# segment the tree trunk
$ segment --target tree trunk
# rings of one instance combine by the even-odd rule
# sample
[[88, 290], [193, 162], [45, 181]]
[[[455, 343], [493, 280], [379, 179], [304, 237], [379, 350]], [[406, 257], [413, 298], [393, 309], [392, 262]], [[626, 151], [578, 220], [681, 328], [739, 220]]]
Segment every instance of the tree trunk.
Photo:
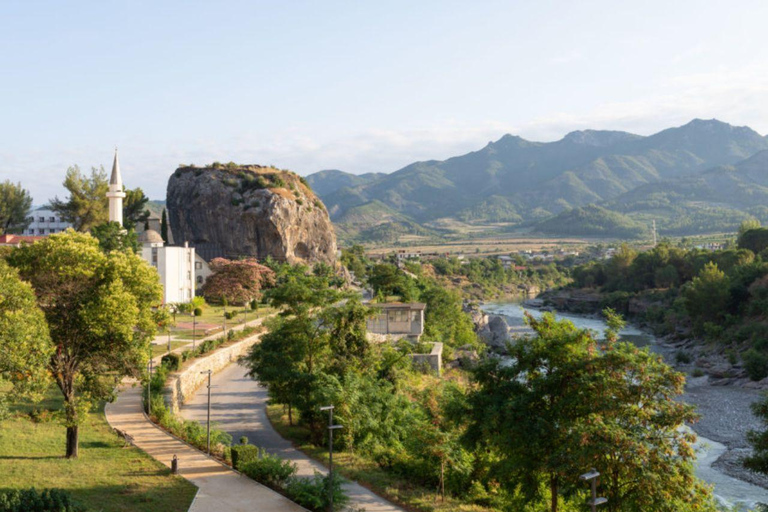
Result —
[[288, 407], [289, 425], [292, 426], [293, 426], [292, 412], [292, 406], [289, 402]]
[[556, 476], [551, 476], [550, 481], [551, 503], [551, 512], [557, 512], [558, 508], [558, 482]]
[[71, 426], [66, 428], [66, 458], [70, 459], [78, 457], [78, 453], [79, 449], [78, 441], [79, 435], [78, 426]]
[[445, 461], [441, 459], [440, 472], [440, 485], [441, 501], [444, 501], [445, 495]]

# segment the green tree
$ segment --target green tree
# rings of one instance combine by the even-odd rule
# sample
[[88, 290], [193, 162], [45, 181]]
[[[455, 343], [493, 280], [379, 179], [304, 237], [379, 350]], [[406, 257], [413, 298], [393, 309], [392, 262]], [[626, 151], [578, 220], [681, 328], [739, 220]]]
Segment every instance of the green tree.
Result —
[[141, 188], [134, 189], [125, 189], [126, 196], [123, 201], [123, 224], [126, 229], [135, 230], [138, 223], [145, 223], [149, 220], [150, 213], [146, 206], [149, 200], [144, 194]]
[[759, 227], [757, 228], [747, 230], [741, 233], [737, 241], [738, 247], [741, 248], [751, 250], [756, 255], [768, 247], [768, 228], [763, 228]]
[[[55, 350], [50, 341], [48, 328], [43, 313], [37, 305], [34, 292], [29, 284], [21, 281], [16, 270], [0, 258], [0, 383], [7, 382], [13, 386], [12, 392], [5, 396], [29, 395], [34, 397], [50, 383], [50, 377], [47, 369], [49, 360]], [[0, 414], [4, 411], [5, 400], [0, 397]]]
[[708, 262], [695, 278], [684, 286], [682, 290], [685, 308], [695, 325], [700, 329], [704, 322], [716, 322], [724, 316], [729, 299], [729, 279], [718, 267], [716, 263]]
[[104, 253], [93, 236], [68, 230], [63, 233], [52, 235], [36, 243], [15, 248], [8, 258], [9, 263], [18, 269], [20, 276], [31, 283], [50, 329], [52, 342], [57, 351], [49, 361], [48, 368], [64, 398], [63, 420], [67, 429], [66, 456], [72, 458], [78, 455], [78, 428], [86, 412], [96, 401], [110, 399], [118, 382], [125, 376], [139, 377], [149, 356], [149, 344], [156, 331], [157, 322], [153, 308], [162, 302], [162, 290], [156, 271], [138, 256], [125, 252]]
[[94, 227], [108, 221], [108, 200], [106, 196], [109, 186], [106, 173], [103, 168], [92, 168], [90, 178], [82, 174], [78, 166], [68, 168], [63, 185], [69, 191], [69, 196], [65, 201], [56, 197], [50, 201], [51, 209], [60, 214], [63, 220], [72, 224], [75, 230], [84, 232], [89, 231]]
[[744, 466], [753, 471], [768, 474], [768, 394], [764, 394], [761, 400], [754, 403], [751, 406], [754, 415], [758, 417], [766, 427], [762, 432], [754, 430], [748, 433], [747, 438], [753, 448], [753, 453], [744, 459]]
[[126, 228], [115, 222], [108, 222], [93, 227], [91, 234], [98, 239], [101, 250], [105, 252], [109, 252], [115, 250], [123, 252], [128, 251], [138, 255], [139, 249], [138, 238], [133, 228]]
[[[500, 456], [493, 473], [512, 495], [519, 491], [526, 503], [537, 503], [542, 497], [542, 481], [546, 482], [551, 512], [558, 511], [560, 497], [583, 493], [583, 485], [576, 479], [586, 468], [595, 467], [602, 471], [601, 490], [608, 498], [607, 511], [646, 511], [713, 510], [710, 497], [693, 477], [691, 437], [678, 431], [681, 425], [695, 418], [690, 407], [674, 400], [682, 392], [684, 379], [655, 356], [630, 344], [616, 342], [615, 333], [610, 332], [604, 345], [600, 347], [588, 330], [577, 329], [570, 321], [557, 321], [553, 315], [547, 313], [540, 321], [528, 316], [528, 321], [537, 336], [518, 340], [508, 346], [512, 363], [489, 358], [472, 373], [479, 387], [469, 397], [471, 422], [466, 437], [477, 446], [489, 448]], [[615, 325], [613, 313], [608, 319]]]
[[743, 234], [750, 230], [757, 229], [761, 228], [761, 224], [759, 220], [754, 218], [743, 221], [740, 225], [737, 234], [737, 238], [741, 238]]
[[168, 242], [168, 226], [167, 213], [165, 207], [162, 212], [161, 219], [161, 236], [163, 240], [167, 245]]
[[20, 233], [30, 225], [32, 219], [29, 214], [32, 204], [32, 199], [27, 190], [23, 189], [20, 183], [14, 184], [7, 180], [0, 184], [0, 234], [7, 233]]

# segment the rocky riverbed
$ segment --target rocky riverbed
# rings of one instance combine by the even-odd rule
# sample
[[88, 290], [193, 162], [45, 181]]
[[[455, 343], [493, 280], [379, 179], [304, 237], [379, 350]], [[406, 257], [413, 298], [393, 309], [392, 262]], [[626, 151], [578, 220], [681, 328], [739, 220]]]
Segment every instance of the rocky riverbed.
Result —
[[[768, 477], [746, 470], [739, 460], [751, 451], [745, 435], [750, 430], [764, 428], [752, 413], [749, 405], [760, 398], [761, 390], [754, 387], [743, 387], [745, 383], [739, 374], [719, 376], [716, 370], [713, 375], [691, 376], [695, 368], [704, 366], [708, 370], [718, 367], [718, 361], [700, 360], [694, 360], [677, 368], [689, 374], [685, 392], [681, 399], [695, 406], [701, 417], [698, 422], [691, 426], [700, 438], [696, 446], [698, 459], [697, 474], [706, 481], [715, 486], [715, 494], [722, 503], [754, 507], [757, 502], [768, 503]], [[524, 320], [524, 312], [528, 311], [535, 316], [542, 315], [541, 311], [534, 309], [525, 309], [518, 304], [510, 303], [484, 304], [473, 316], [479, 333], [495, 349], [503, 348], [505, 338], [531, 333]], [[676, 365], [676, 355], [680, 348], [679, 343], [656, 338], [632, 326], [621, 332], [623, 338], [638, 345], [647, 346], [664, 357], [669, 364]], [[589, 328], [600, 334], [606, 326], [600, 318], [570, 314], [557, 315], [570, 320], [580, 327]]]

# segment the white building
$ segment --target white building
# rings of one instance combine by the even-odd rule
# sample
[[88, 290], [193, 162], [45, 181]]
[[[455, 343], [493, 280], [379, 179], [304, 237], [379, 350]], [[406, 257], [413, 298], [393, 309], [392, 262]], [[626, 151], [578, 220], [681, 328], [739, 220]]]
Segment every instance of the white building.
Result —
[[[157, 231], [151, 229], [141, 233], [138, 238], [140, 245], [140, 256], [157, 269], [163, 289], [163, 303], [187, 303], [195, 296], [195, 264], [196, 258], [194, 248], [190, 248], [186, 242], [183, 247], [165, 246], [161, 236]], [[109, 221], [122, 223], [123, 219], [122, 208], [122, 200], [125, 196], [123, 189], [122, 180], [116, 150], [110, 182], [110, 188], [107, 194], [109, 201]]]
[[28, 227], [22, 234], [33, 236], [43, 236], [61, 232], [72, 226], [71, 224], [62, 220], [59, 213], [54, 212], [47, 207], [43, 206], [31, 212], [32, 221]]
[[165, 246], [160, 234], [153, 230], [148, 230], [141, 233], [138, 238], [141, 245], [140, 256], [157, 269], [164, 292], [164, 303], [187, 303], [195, 296], [195, 251], [186, 244], [182, 247]]

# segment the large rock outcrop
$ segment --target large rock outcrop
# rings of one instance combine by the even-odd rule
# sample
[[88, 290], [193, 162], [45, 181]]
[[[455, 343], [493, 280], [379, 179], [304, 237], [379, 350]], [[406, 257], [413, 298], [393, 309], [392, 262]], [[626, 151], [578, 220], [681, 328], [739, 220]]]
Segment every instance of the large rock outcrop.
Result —
[[170, 178], [167, 191], [167, 207], [172, 232], [177, 243], [188, 241], [204, 259], [210, 260], [216, 257], [234, 258], [248, 256], [264, 259], [268, 257], [291, 263], [310, 263], [321, 262], [332, 264], [336, 258], [336, 240], [333, 227], [323, 204], [301, 178], [292, 172], [254, 165], [216, 164], [209, 167], [179, 167]]

